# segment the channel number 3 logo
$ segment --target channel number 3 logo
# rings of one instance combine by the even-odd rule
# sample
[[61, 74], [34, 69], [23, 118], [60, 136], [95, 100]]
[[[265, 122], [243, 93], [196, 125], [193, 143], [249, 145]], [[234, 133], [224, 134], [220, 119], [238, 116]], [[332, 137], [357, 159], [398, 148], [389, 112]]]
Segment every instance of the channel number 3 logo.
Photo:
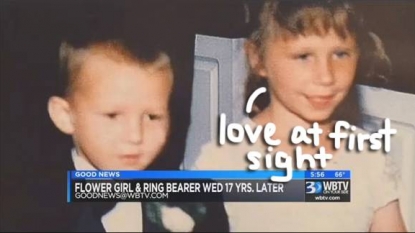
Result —
[[318, 182], [311, 181], [307, 181], [306, 184], [306, 194], [317, 194], [322, 193], [322, 183], [317, 181]]

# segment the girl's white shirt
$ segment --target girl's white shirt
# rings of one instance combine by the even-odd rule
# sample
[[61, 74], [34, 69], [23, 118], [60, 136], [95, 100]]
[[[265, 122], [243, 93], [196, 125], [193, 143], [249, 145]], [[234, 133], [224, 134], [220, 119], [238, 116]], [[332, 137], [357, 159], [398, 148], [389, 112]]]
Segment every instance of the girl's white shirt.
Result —
[[[351, 201], [339, 203], [331, 202], [226, 202], [225, 206], [230, 222], [231, 231], [235, 232], [246, 231], [304, 231], [356, 231], [360, 232], [369, 230], [374, 212], [379, 208], [398, 198], [398, 189], [397, 185], [398, 175], [396, 167], [392, 162], [391, 155], [385, 155], [380, 151], [369, 151], [357, 152], [340, 149], [333, 155], [333, 159], [329, 160], [325, 170], [351, 170]], [[240, 144], [227, 144], [220, 146], [215, 142], [211, 142], [203, 147], [200, 155], [193, 168], [199, 170], [247, 170], [248, 166], [246, 155], [249, 151], [257, 151], [265, 154], [267, 147], [261, 142], [250, 144], [245, 142]], [[255, 127], [255, 123], [249, 119], [244, 119], [242, 123]]]

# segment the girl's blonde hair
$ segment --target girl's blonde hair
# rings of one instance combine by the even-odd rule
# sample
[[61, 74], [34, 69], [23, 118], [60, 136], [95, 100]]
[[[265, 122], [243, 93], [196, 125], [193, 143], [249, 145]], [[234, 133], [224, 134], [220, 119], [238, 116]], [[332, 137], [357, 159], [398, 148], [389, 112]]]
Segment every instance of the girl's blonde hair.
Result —
[[[345, 1], [319, 0], [298, 0], [294, 1], [290, 0], [266, 0], [261, 4], [256, 19], [250, 22], [252, 30], [248, 39], [248, 43], [252, 44], [258, 54], [259, 62], [262, 62], [265, 48], [265, 40], [270, 37], [279, 37], [283, 39], [287, 39], [293, 36], [314, 34], [319, 35], [324, 35], [329, 29], [333, 29], [340, 37], [344, 38], [349, 35], [355, 37], [359, 50], [360, 54], [355, 82], [366, 83], [373, 79], [380, 78], [385, 79], [391, 72], [390, 62], [383, 48], [382, 42], [374, 33], [370, 32], [365, 28], [363, 20], [351, 4]], [[346, 116], [349, 112], [358, 110], [357, 97], [355, 91], [351, 90], [350, 94], [343, 102], [335, 113], [335, 118], [342, 118], [356, 123], [358, 116], [350, 117]], [[267, 80], [259, 76], [253, 67], [249, 67], [249, 72], [248, 79], [245, 86], [245, 101], [258, 87], [268, 87]], [[270, 99], [268, 92], [262, 95], [256, 100], [254, 110], [249, 117], [253, 117], [269, 105]]]

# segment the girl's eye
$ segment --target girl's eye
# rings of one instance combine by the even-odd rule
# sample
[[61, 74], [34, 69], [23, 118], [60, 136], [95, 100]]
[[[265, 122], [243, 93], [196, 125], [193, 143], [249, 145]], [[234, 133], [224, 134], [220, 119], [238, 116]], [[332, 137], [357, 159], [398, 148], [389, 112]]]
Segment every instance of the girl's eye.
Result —
[[300, 60], [305, 60], [303, 61], [310, 59], [311, 55], [310, 53], [305, 53], [301, 54], [297, 55], [296, 54], [295, 59]]
[[350, 56], [349, 52], [345, 51], [337, 51], [334, 53], [337, 58], [345, 58]]

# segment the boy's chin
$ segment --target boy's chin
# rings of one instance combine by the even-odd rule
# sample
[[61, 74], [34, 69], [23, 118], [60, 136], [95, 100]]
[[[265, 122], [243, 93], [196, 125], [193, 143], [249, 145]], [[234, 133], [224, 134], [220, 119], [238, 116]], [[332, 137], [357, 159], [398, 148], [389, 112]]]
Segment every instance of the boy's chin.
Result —
[[146, 164], [141, 163], [137, 162], [133, 163], [130, 162], [130, 163], [123, 161], [117, 161], [117, 162], [115, 165], [114, 163], [110, 164], [103, 169], [101, 170], [125, 170], [129, 171], [140, 170], [145, 170], [148, 165]]
[[135, 165], [121, 165], [116, 167], [118, 168], [113, 170], [125, 170], [129, 171], [140, 170], [145, 170], [147, 166], [148, 165], [137, 164]]

